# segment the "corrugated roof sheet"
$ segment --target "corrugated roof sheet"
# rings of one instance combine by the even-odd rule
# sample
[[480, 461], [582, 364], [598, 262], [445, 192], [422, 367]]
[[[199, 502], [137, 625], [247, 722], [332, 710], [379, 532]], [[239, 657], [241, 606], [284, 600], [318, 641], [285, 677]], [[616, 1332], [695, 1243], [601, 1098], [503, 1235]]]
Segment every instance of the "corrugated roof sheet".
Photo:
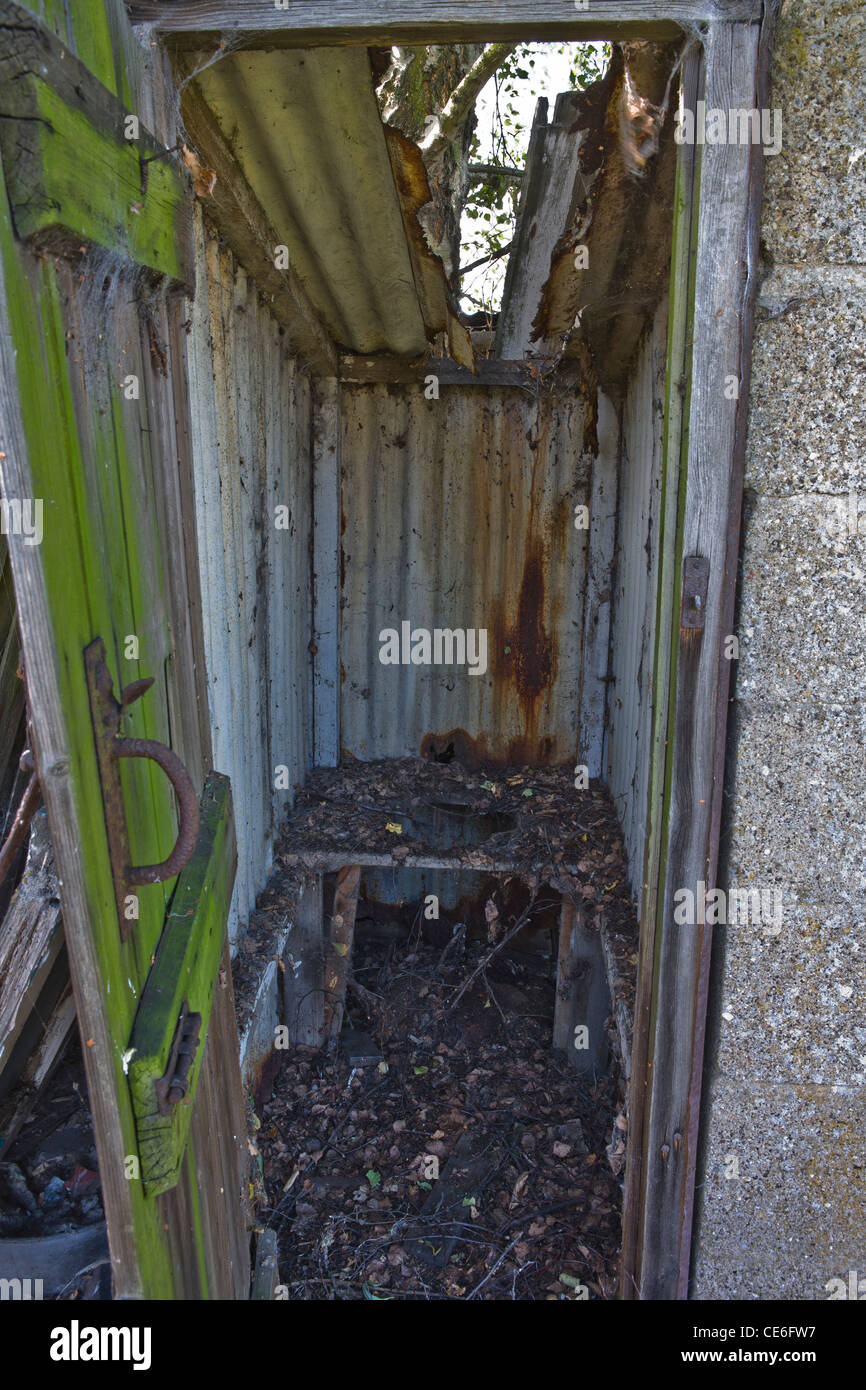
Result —
[[[265, 213], [286, 247], [309, 296], [335, 340], [352, 351], [416, 354], [424, 350], [427, 341], [402, 219], [366, 50], [357, 48], [327, 48], [302, 51], [242, 52], [226, 56], [200, 73], [197, 80]], [[201, 54], [195, 60], [205, 62], [210, 55]]]

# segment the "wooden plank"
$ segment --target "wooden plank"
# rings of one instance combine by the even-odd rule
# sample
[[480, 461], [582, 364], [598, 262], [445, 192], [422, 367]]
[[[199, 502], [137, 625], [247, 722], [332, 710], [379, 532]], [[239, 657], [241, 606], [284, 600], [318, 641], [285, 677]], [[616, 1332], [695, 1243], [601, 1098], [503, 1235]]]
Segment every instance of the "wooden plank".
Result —
[[324, 1035], [325, 993], [324, 986], [323, 888], [322, 873], [313, 873], [300, 883], [293, 913], [293, 927], [285, 957], [284, 991], [285, 1015], [291, 1043], [321, 1047]]
[[260, 44], [295, 46], [323, 42], [379, 45], [508, 40], [576, 39], [677, 38], [681, 25], [724, 18], [739, 21], [756, 19], [760, 12], [759, 0], [620, 0], [589, 0], [586, 9], [576, 10], [572, 0], [501, 0], [492, 4], [479, 0], [309, 0], [278, 10], [272, 0], [246, 0], [242, 22], [235, 4], [204, 0], [167, 4], [152, 0], [132, 0], [128, 7], [132, 22], [153, 24], [159, 32], [183, 39], [189, 47], [202, 47], [202, 40], [219, 43], [228, 34], [242, 35], [248, 47], [256, 36]]
[[[564, 1051], [569, 1062], [579, 1071], [590, 1075], [603, 1073], [607, 1067], [609, 1051], [605, 1025], [610, 1008], [607, 974], [599, 932], [586, 926], [580, 907], [564, 896], [561, 909], [553, 1037], [553, 1047]], [[585, 1037], [576, 1031], [581, 1028], [588, 1030]]]
[[[305, 869], [326, 872], [336, 872], [350, 859], [352, 863], [365, 868], [413, 868], [459, 870], [467, 870], [500, 874], [512, 874], [527, 870], [526, 858], [515, 855], [490, 855], [478, 846], [470, 851], [470, 858], [461, 858], [459, 848], [452, 856], [430, 853], [413, 853], [395, 858], [392, 854], [363, 852], [351, 846], [341, 849], [326, 849], [318, 851], [305, 851], [297, 855], [283, 854], [280, 860], [289, 867], [300, 866]], [[581, 873], [576, 864], [565, 861], [557, 866], [562, 872], [580, 878]], [[543, 868], [547, 861], [541, 859], [535, 868]]]
[[190, 180], [175, 156], [151, 159], [165, 151], [143, 128], [135, 140], [125, 138], [126, 108], [48, 31], [11, 0], [0, 0], [0, 67], [4, 89], [4, 107], [0, 122], [0, 143], [15, 228], [20, 238], [38, 237], [40, 245], [68, 254], [76, 254], [83, 241], [107, 248], [183, 284], [192, 284]]
[[342, 1026], [347, 984], [351, 971], [355, 921], [361, 877], [361, 866], [343, 866], [338, 872], [325, 965], [325, 1008], [324, 1037], [329, 1046], [335, 1044]]
[[[47, 825], [42, 825], [32, 835], [26, 870], [0, 926], [0, 1077], [4, 1074], [12, 1058], [15, 1046], [36, 1005], [63, 947], [63, 937], [57, 879], [50, 853], [46, 848]], [[36, 849], [38, 839], [42, 839], [41, 851]]]
[[31, 1115], [45, 1086], [62, 1054], [76, 1024], [76, 1010], [71, 985], [67, 982], [66, 988], [48, 1018], [42, 1038], [24, 1070], [9, 1100], [0, 1107], [0, 1147], [5, 1160], [8, 1155], [15, 1138]]
[[213, 192], [204, 205], [207, 216], [231, 247], [240, 263], [254, 280], [259, 291], [267, 297], [270, 310], [287, 331], [289, 349], [318, 375], [334, 376], [338, 368], [334, 345], [293, 268], [281, 270], [275, 266], [275, 247], [281, 242], [249, 185], [214, 116], [194, 83], [182, 88], [181, 107], [187, 134], [203, 163], [215, 170], [217, 177]]
[[583, 615], [583, 631], [578, 732], [578, 762], [586, 767], [590, 778], [600, 778], [604, 776], [603, 757], [608, 690], [609, 645], [612, 601], [612, 564], [615, 547], [620, 436], [618, 414], [604, 393], [599, 391], [597, 432], [599, 447], [592, 465], [592, 473]]
[[[705, 630], [679, 628], [679, 573], [676, 577], [672, 682], [675, 693], [669, 729], [666, 836], [663, 851], [655, 961], [655, 990], [647, 1064], [652, 1074], [643, 1156], [644, 1203], [636, 1279], [642, 1299], [684, 1298], [687, 1293], [701, 1067], [697, 1038], [702, 1031], [706, 999], [699, 996], [700, 968], [711, 930], [702, 925], [679, 927], [673, 921], [675, 891], [704, 882], [712, 889], [710, 824], [720, 712], [717, 697], [724, 634], [722, 622], [732, 468], [738, 413], [746, 404], [725, 399], [725, 377], [732, 372], [740, 380], [744, 352], [742, 310], [754, 249], [747, 244], [749, 196], [754, 194], [750, 146], [705, 146], [702, 153], [688, 431], [688, 469], [678, 555], [699, 555], [710, 561]], [[709, 108], [751, 108], [756, 104], [757, 28], [711, 26], [705, 41], [705, 99]]]
[[477, 360], [474, 371], [448, 358], [427, 358], [415, 363], [386, 355], [366, 356], [346, 354], [340, 360], [340, 378], [342, 382], [361, 384], [386, 383], [425, 385], [428, 377], [435, 377], [440, 386], [524, 387], [534, 392], [573, 394], [579, 374], [578, 367], [572, 363], [552, 370], [546, 362], [491, 360]]
[[[139, 1141], [142, 1180], [149, 1195], [165, 1191], [178, 1181], [191, 1115], [191, 1107], [204, 1052], [237, 861], [230, 784], [227, 777], [211, 772], [205, 786], [201, 806], [201, 828], [195, 852], [179, 878], [159, 946], [141, 998], [129, 1044], [128, 1074]], [[161, 1114], [155, 1084], [165, 1074], [183, 1004], [191, 1014], [201, 1015], [198, 1046], [187, 1078], [185, 1100], [172, 1106], [170, 1115]]]
[[256, 1244], [256, 1259], [251, 1299], [256, 1301], [263, 1300], [269, 1301], [274, 1299], [277, 1285], [279, 1281], [277, 1233], [273, 1228], [268, 1228], [260, 1232]]
[[340, 385], [334, 378], [326, 378], [316, 384], [314, 395], [314, 419], [312, 449], [313, 487], [313, 625], [314, 738], [313, 761], [315, 766], [338, 766], [340, 750], [340, 598], [342, 533], [341, 518], [341, 443], [342, 423]]

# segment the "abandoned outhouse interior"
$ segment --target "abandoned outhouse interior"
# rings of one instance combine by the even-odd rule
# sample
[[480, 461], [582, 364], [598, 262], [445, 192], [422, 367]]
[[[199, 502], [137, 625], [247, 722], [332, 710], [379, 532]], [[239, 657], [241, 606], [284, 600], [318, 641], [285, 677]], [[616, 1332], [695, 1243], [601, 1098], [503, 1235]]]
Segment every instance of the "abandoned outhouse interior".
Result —
[[[110, 1258], [88, 1297], [232, 1298], [271, 1295], [305, 1298], [417, 1296], [675, 1298], [687, 1292], [709, 942], [702, 920], [686, 932], [671, 923], [676, 888], [715, 880], [728, 670], [719, 653], [732, 624], [749, 341], [749, 241], [762, 151], [752, 144], [699, 149], [674, 139], [677, 114], [725, 89], [725, 105], [754, 106], [768, 30], [751, 3], [448, 6], [275, 4], [150, 3], [2, 4], [2, 438], [2, 804], [7, 830], [0, 903], [0, 1247], [25, 1270], [27, 1238], [39, 1230], [67, 1279]], [[500, 305], [474, 314], [460, 301], [461, 201], [465, 201], [478, 71], [521, 41], [607, 44], [596, 79], [537, 101], [522, 170]], [[45, 1119], [50, 1100], [65, 1118], [58, 1138]]]

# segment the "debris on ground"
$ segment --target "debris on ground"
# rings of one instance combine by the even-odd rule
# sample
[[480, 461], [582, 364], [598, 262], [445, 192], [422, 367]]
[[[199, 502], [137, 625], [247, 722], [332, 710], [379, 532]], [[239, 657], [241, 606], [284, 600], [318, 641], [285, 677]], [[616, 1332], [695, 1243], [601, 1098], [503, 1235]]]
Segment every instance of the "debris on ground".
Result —
[[401, 943], [359, 932], [355, 944], [355, 975], [364, 988], [351, 1002], [345, 1042], [332, 1054], [299, 1046], [286, 1056], [257, 1134], [267, 1198], [257, 1220], [278, 1234], [280, 1279], [290, 1300], [542, 1300], [611, 1299], [616, 1296], [620, 1239], [622, 1166], [616, 1140], [625, 1141], [621, 1083], [615, 1062], [607, 1077], [582, 1077], [560, 1052], [550, 1051], [556, 963], [533, 951], [501, 950], [478, 972], [491, 947], [464, 936], [451, 954], [424, 939], [419, 921]]

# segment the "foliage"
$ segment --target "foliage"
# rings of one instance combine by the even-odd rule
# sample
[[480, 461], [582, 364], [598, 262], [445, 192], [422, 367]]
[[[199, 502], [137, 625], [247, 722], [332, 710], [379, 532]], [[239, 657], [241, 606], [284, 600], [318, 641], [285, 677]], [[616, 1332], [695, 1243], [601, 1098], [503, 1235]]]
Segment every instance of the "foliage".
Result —
[[[484, 165], [487, 171], [484, 176], [471, 178], [463, 212], [461, 251], [463, 308], [469, 313], [480, 309], [492, 314], [499, 305], [504, 281], [507, 250], [513, 236], [520, 191], [520, 180], [490, 173], [490, 166], [512, 172], [524, 170], [535, 101], [548, 78], [548, 63], [553, 55], [568, 61], [568, 87], [580, 91], [603, 76], [610, 54], [609, 45], [580, 43], [558, 44], [519, 44], [498, 69], [491, 82], [491, 101], [481, 103], [484, 112], [473, 134], [469, 156], [470, 166]], [[486, 264], [469, 269], [482, 260]]]

